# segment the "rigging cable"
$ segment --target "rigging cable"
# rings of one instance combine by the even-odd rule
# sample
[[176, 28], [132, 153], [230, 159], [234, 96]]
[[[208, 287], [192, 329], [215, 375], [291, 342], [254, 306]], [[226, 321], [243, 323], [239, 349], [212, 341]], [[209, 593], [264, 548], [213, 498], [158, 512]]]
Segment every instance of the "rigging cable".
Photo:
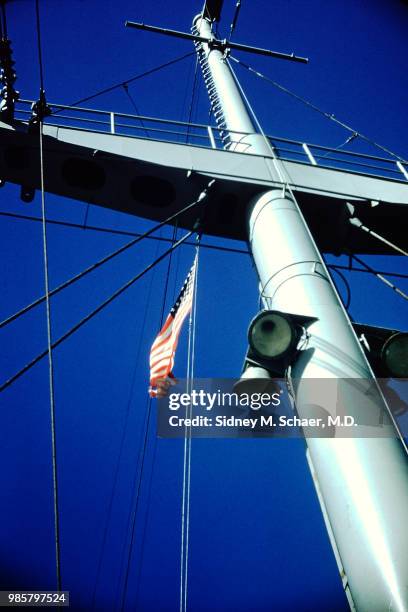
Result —
[[199, 62], [198, 55], [196, 57], [194, 73], [192, 91], [189, 110], [187, 123], [189, 124], [187, 126], [186, 143], [188, 143], [190, 132], [190, 124], [192, 120], [193, 108], [195, 97], [197, 85], [198, 69]]
[[[106, 233], [114, 235], [135, 236], [143, 236], [139, 233], [126, 230], [121, 230], [110, 228], [105, 228], [97, 226], [78, 224], [70, 222], [47, 219], [47, 223], [48, 225], [52, 224], [70, 228]], [[201, 248], [225, 252], [240, 254], [249, 255], [249, 251], [244, 249], [238, 249], [231, 247], [226, 247], [218, 245], [205, 244], [201, 244]], [[0, 216], [2, 216], [24, 220], [42, 222], [41, 218], [25, 215], [21, 215], [13, 213], [0, 211]], [[172, 243], [172, 239], [158, 236], [144, 236], [146, 239], [155, 241]], [[195, 243], [186, 241], [182, 246], [195, 246]], [[3, 324], [4, 323], [0, 322], [0, 329]]]
[[[152, 464], [152, 468], [150, 472], [149, 480], [147, 488], [147, 495], [145, 516], [143, 528], [142, 532], [141, 547], [139, 559], [139, 566], [137, 574], [135, 600], [137, 603], [139, 592], [141, 573], [144, 555], [146, 530], [146, 525], [149, 516], [148, 511], [150, 506], [151, 494], [154, 471], [154, 467], [157, 450], [157, 436], [154, 440]], [[164, 293], [165, 298], [163, 301], [160, 322], [160, 329], [162, 328], [164, 319], [164, 309], [168, 288], [167, 278], [166, 280], [166, 285]], [[172, 303], [174, 304], [177, 279], [177, 267], [174, 277], [174, 283]], [[149, 397], [149, 405], [151, 402], [153, 398]], [[177, 233], [176, 231], [173, 237], [176, 237]]]
[[319, 155], [319, 161], [327, 157], [328, 157], [334, 152], [338, 151], [354, 140], [354, 139], [358, 137], [358, 134], [359, 133], [355, 132], [349, 136], [346, 140], [336, 147], [335, 147], [328, 152], [323, 155]]
[[[49, 288], [49, 270], [47, 236], [44, 173], [43, 136], [43, 117], [39, 116], [40, 177], [41, 185], [41, 203], [42, 225], [43, 254], [47, 332], [47, 350], [48, 358], [50, 409], [51, 439], [52, 465], [53, 493], [54, 526], [55, 548], [55, 555], [57, 588], [58, 592], [62, 590], [61, 571], [60, 537], [58, 479], [57, 451], [56, 428], [55, 401], [54, 378], [53, 355], [51, 323], [50, 295]], [[35, 6], [36, 12], [36, 22], [38, 49], [38, 60], [40, 75], [40, 98], [44, 91], [44, 78], [41, 45], [41, 32], [40, 23], [39, 0], [36, 0]]]
[[[191, 478], [192, 429], [191, 426], [185, 426], [183, 457], [183, 478], [182, 495], [181, 528], [180, 591], [180, 612], [187, 612], [188, 570], [189, 544], [190, 508]], [[193, 389], [195, 357], [196, 319], [197, 289], [198, 283], [199, 251], [201, 235], [197, 234], [195, 282], [193, 289], [193, 301], [189, 319], [188, 350], [187, 373], [187, 391], [190, 397]], [[191, 401], [186, 408], [186, 418], [192, 418], [192, 406]]]
[[[338, 269], [330, 264], [326, 264], [329, 270], [332, 270], [338, 274], [338, 275], [342, 280], [345, 286], [346, 290], [346, 298], [344, 302], [344, 306], [347, 311], [348, 311], [351, 303], [351, 294], [350, 285], [344, 274]], [[340, 296], [340, 291], [339, 294]], [[349, 315], [350, 317], [350, 312]]]
[[403, 163], [408, 163], [402, 157], [363, 134], [345, 123], [336, 118], [334, 114], [324, 111], [308, 100], [297, 94], [256, 70], [244, 62], [234, 57], [230, 56], [231, 61], [232, 60], [260, 78], [271, 84], [280, 90], [301, 102], [305, 105], [347, 130], [358, 136], [358, 137], [390, 155]]
[[348, 266], [336, 264], [330, 264], [331, 268], [335, 269], [344, 270], [351, 272], [365, 273], [374, 274], [382, 274], [395, 277], [406, 279], [408, 278], [408, 274], [399, 273], [395, 272], [387, 271], [381, 271], [373, 269], [368, 270], [364, 269], [355, 268]]
[[[190, 132], [190, 124], [192, 120], [194, 103], [195, 101], [197, 87], [198, 77], [199, 57], [195, 49], [194, 53], [195, 55], [195, 64], [191, 97], [189, 110], [188, 115], [186, 141], [184, 142], [188, 143]], [[201, 18], [203, 18], [205, 7], [205, 3], [201, 12]], [[199, 92], [198, 90], [197, 101], [198, 105]], [[183, 104], [184, 107], [184, 101]]]
[[[178, 250], [176, 254], [175, 263], [174, 278], [173, 289], [172, 298], [172, 302], [174, 305], [176, 299], [177, 283], [178, 275], [180, 260], [181, 250]], [[177, 238], [178, 228], [177, 226], [174, 236], [174, 240], [178, 239]]]
[[[352, 215], [349, 219], [350, 224], [359, 229], [367, 233], [374, 238], [390, 247], [397, 252], [405, 256], [408, 256], [408, 252], [404, 251], [404, 250], [388, 240], [382, 236], [378, 234], [363, 224], [360, 219]], [[354, 207], [351, 205], [349, 205], [350, 209], [354, 211]]]
[[[140, 557], [139, 570], [137, 575], [136, 596], [135, 602], [137, 600], [139, 591], [141, 571], [141, 566], [143, 559], [144, 552], [145, 540], [146, 529], [144, 528], [142, 533], [142, 537]], [[150, 473], [150, 477], [148, 486], [147, 499], [147, 509], [149, 508], [153, 476], [155, 456], [156, 456], [157, 444], [157, 439], [155, 439], [154, 443], [152, 464], [154, 464]], [[163, 323], [164, 313], [164, 309], [163, 307], [161, 318], [161, 327]], [[211, 180], [208, 184], [207, 188], [211, 187], [215, 181]], [[202, 215], [202, 211], [198, 218], [198, 224]], [[167, 294], [167, 280], [166, 282], [165, 294]], [[188, 348], [187, 354], [189, 359], [190, 352]], [[197, 239], [195, 243], [196, 250], [197, 248]], [[147, 515], [146, 513], [145, 524], [147, 519]], [[177, 280], [177, 275], [174, 279]], [[174, 238], [176, 235], [174, 233]], [[197, 238], [198, 238], [199, 234], [198, 233]], [[174, 301], [174, 294], [173, 299]], [[164, 301], [163, 306], [164, 308]]]
[[89, 213], [90, 207], [90, 203], [89, 201], [86, 205], [86, 207], [83, 224], [82, 227], [83, 229], [87, 229], [87, 225]]
[[127, 83], [122, 85], [123, 89], [131, 103], [136, 113], [139, 117], [139, 121], [147, 137], [149, 138], [150, 136], [146, 127], [143, 121], [140, 116], [141, 116], [141, 114], [135, 101], [133, 97], [130, 93], [129, 90], [128, 85]]
[[37, 41], [38, 51], [38, 60], [40, 76], [40, 87], [43, 92], [44, 90], [44, 81], [43, 66], [42, 53], [41, 36], [40, 19], [39, 4], [39, 0], [36, 0], [35, 4], [36, 16]]
[[41, 186], [41, 201], [43, 237], [43, 255], [45, 286], [46, 320], [47, 318], [47, 340], [48, 346], [47, 351], [48, 356], [49, 374], [50, 413], [52, 448], [52, 458], [54, 513], [55, 546], [56, 552], [56, 566], [57, 588], [58, 592], [62, 590], [61, 580], [60, 553], [60, 540], [58, 492], [57, 459], [57, 452], [55, 418], [54, 368], [53, 367], [53, 351], [51, 327], [50, 293], [49, 290], [49, 273], [46, 223], [46, 211], [45, 206], [44, 183], [43, 151], [42, 128], [43, 124], [41, 120], [39, 123], [40, 145], [40, 164]]
[[[132, 556], [137, 516], [138, 512], [141, 488], [145, 464], [146, 454], [150, 425], [152, 401], [152, 397], [149, 395], [146, 401], [146, 412], [143, 433], [143, 443], [139, 462], [140, 468], [135, 475], [135, 480], [138, 474], [137, 482], [134, 486], [136, 493], [134, 510], [129, 513], [128, 528], [131, 523], [130, 539], [128, 551], [123, 590], [121, 597], [121, 601], [120, 610], [123, 611], [126, 601]], [[162, 328], [169, 283], [172, 257], [172, 253], [170, 253], [166, 274], [166, 278], [160, 318], [160, 324], [159, 329]], [[154, 443], [151, 478], [153, 473], [156, 450], [156, 437]], [[177, 232], [177, 225], [175, 225], [173, 231], [173, 244], [175, 243]], [[145, 525], [142, 534], [142, 543], [144, 543]], [[138, 580], [140, 576], [141, 569], [139, 566]]]
[[99, 91], [94, 94], [87, 96], [76, 101], [53, 112], [54, 115], [60, 112], [65, 109], [84, 103], [106, 93], [113, 91], [118, 88], [129, 84], [137, 80], [154, 73], [162, 69], [175, 64], [195, 54], [195, 52], [193, 51], [166, 62], [150, 69], [111, 86], [105, 88]]
[[7, 22], [5, 6], [5, 1], [0, 1], [1, 7], [1, 17], [0, 22], [1, 32], [1, 36], [5, 38], [5, 40], [8, 36], [7, 27]]
[[191, 78], [193, 72], [193, 68], [195, 65], [195, 60], [191, 61], [193, 62], [190, 62], [185, 82], [186, 83], [184, 92], [183, 97], [183, 101], [181, 105], [181, 112], [179, 118], [181, 122], [185, 116], [185, 111], [187, 114], [187, 101], [188, 95], [190, 91], [190, 86], [189, 86]]
[[[138, 596], [140, 583], [141, 567], [143, 558], [145, 542], [146, 529], [144, 529], [142, 533], [142, 539], [140, 557], [139, 570], [137, 575], [136, 594], [135, 602]], [[153, 475], [153, 468], [151, 469], [147, 497], [147, 508], [149, 508]], [[157, 439], [155, 439], [153, 451], [153, 466], [154, 464], [157, 447]], [[211, 187], [216, 181], [212, 180], [208, 183], [208, 187]], [[163, 322], [164, 310], [162, 310], [161, 326]], [[190, 351], [188, 347], [187, 356], [189, 361]], [[197, 248], [197, 239], [195, 244], [196, 250]], [[202, 213], [198, 218], [199, 223]], [[198, 239], [199, 234], [197, 234], [197, 238]], [[189, 342], [190, 340], [190, 334], [189, 336]], [[188, 364], [186, 368], [189, 368]], [[145, 522], [147, 519], [145, 517]], [[174, 295], [173, 298], [174, 301]]]
[[[106, 233], [114, 235], [135, 236], [143, 236], [143, 234], [126, 230], [121, 230], [88, 225], [84, 228], [83, 224], [78, 224], [70, 222], [47, 219], [47, 225], [54, 225], [77, 229]], [[338, 264], [330, 264], [331, 268], [353, 272], [364, 273], [382, 274], [393, 277], [407, 279], [408, 275], [402, 273], [372, 269], [372, 271], [365, 269], [352, 268]], [[248, 250], [235, 248], [201, 243], [199, 248], [225, 252], [246, 255], [250, 254]], [[42, 219], [37, 217], [12, 213], [8, 212], [0, 211], [0, 216], [38, 222], [42, 222]], [[151, 235], [149, 236], [144, 236], [145, 239], [154, 241], [171, 243], [173, 239], [164, 237]], [[194, 242], [185, 241], [182, 246], [195, 246]], [[7, 324], [8, 318], [0, 323], [0, 328]]]
[[231, 40], [232, 35], [235, 29], [239, 15], [240, 10], [241, 6], [241, 0], [237, 0], [235, 8], [235, 10], [232, 22], [230, 28], [229, 37], [228, 35], [228, 40]]
[[[188, 232], [173, 245], [139, 273], [123, 285], [108, 298], [71, 328], [58, 339], [51, 344], [51, 349], [53, 350], [95, 316], [114, 300], [148, 272], [192, 235], [195, 232], [192, 230]], [[28, 371], [46, 355], [48, 354], [48, 349], [46, 349], [10, 378], [0, 385], [0, 393], [8, 387], [24, 374]]]
[[158, 224], [155, 225], [144, 233], [139, 235], [134, 239], [118, 248], [95, 263], [90, 265], [86, 269], [62, 283], [45, 295], [27, 305], [17, 312], [0, 322], [0, 329], [18, 318], [29, 311], [36, 306], [47, 300], [47, 296], [51, 297], [67, 287], [71, 285], [102, 265], [122, 253], [162, 227], [180, 216], [184, 213], [198, 205], [207, 195], [208, 186], [200, 194], [196, 200]]
[[266, 144], [270, 151], [273, 165], [278, 175], [284, 189], [288, 188], [295, 202], [297, 203], [290, 185], [289, 181], [285, 178], [274, 151], [274, 149], [268, 139], [242, 87], [228, 59], [226, 60], [234, 80], [246, 105], [256, 124], [258, 129], [262, 136]]
[[[139, 592], [141, 572], [141, 568], [143, 560], [145, 543], [146, 529], [146, 522], [148, 518], [148, 510], [151, 496], [151, 492], [154, 470], [154, 465], [157, 449], [157, 438], [154, 442], [152, 464], [152, 468], [150, 472], [149, 485], [148, 483], [147, 499], [146, 506], [147, 504], [144, 526], [142, 536], [140, 556], [139, 569], [137, 575], [136, 594], [135, 601], [137, 601]], [[164, 314], [165, 299], [164, 299], [162, 308], [160, 328], [163, 326]], [[137, 509], [136, 507], [133, 520], [132, 533], [132, 537], [133, 539], [134, 523], [136, 517]], [[169, 278], [167, 275], [165, 290], [165, 296], [166, 298]], [[215, 181], [211, 180], [208, 185], [208, 188], [212, 186]], [[175, 228], [174, 239], [176, 236], [177, 228]], [[149, 399], [149, 411], [150, 409], [151, 397]], [[201, 217], [202, 213], [198, 216], [198, 221]], [[188, 348], [188, 360], [189, 358], [190, 352]], [[197, 250], [197, 239], [195, 245]], [[177, 281], [177, 275], [174, 280]], [[122, 607], [124, 603], [122, 600]], [[173, 299], [174, 301], [174, 294]]]
[[[131, 409], [137, 371], [141, 352], [142, 340], [150, 304], [151, 294], [152, 296], [153, 283], [157, 269], [155, 268], [150, 278], [149, 286], [141, 324], [140, 328], [143, 332], [139, 335], [139, 339], [127, 403], [123, 423], [118, 453], [114, 473], [112, 486], [106, 514], [107, 515], [102, 538], [102, 542], [98, 560], [95, 580], [93, 589], [91, 609], [96, 610], [96, 597], [98, 585], [102, 568], [103, 557], [104, 557], [110, 522], [112, 514], [113, 506], [119, 475], [120, 467], [122, 459]], [[159, 251], [159, 244], [157, 244], [155, 255], [157, 258]]]
[[373, 274], [380, 280], [394, 291], [403, 298], [408, 300], [408, 295], [406, 294], [400, 289], [392, 283], [380, 273], [377, 272], [373, 269], [366, 263], [357, 256], [355, 254], [351, 254], [351, 257], [355, 259], [359, 263], [366, 268], [369, 272]]

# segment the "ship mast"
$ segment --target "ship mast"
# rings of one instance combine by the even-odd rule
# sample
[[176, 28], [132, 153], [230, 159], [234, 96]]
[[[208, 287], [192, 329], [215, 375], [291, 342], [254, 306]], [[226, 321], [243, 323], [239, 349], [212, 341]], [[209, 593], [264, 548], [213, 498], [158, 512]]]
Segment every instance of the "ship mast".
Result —
[[[230, 68], [224, 49], [198, 39], [195, 43], [212, 105], [220, 127], [224, 130], [227, 149], [263, 156], [268, 160], [272, 179], [281, 183], [281, 187], [266, 191], [248, 203], [248, 240], [259, 277], [265, 307], [317, 318], [309, 328], [310, 338], [309, 345], [291, 369], [298, 415], [308, 415], [310, 404], [317, 404], [329, 413], [333, 414], [333, 403], [324, 391], [319, 393], [319, 379], [372, 380], [373, 375], [346, 313], [332, 284], [322, 258], [293, 195], [287, 187], [283, 169], [264, 136], [258, 133], [243, 97], [243, 93]], [[308, 457], [339, 566], [343, 573], [343, 583], [351, 607], [359, 611], [408, 610], [408, 566], [406, 517], [408, 513], [408, 465], [406, 452], [396, 432], [395, 436], [386, 438], [307, 438]], [[352, 401], [364, 401], [364, 385], [356, 383], [350, 396], [350, 385], [337, 385], [337, 401], [348, 407]], [[213, 38], [211, 14], [194, 18], [193, 33], [207, 40]], [[384, 402], [379, 393], [375, 405]]]
[[[332, 437], [306, 437], [308, 460], [350, 606], [360, 612], [408, 611], [408, 542], [406, 520], [408, 513], [408, 463], [407, 454], [348, 316], [333, 285], [322, 257], [301, 211], [283, 165], [251, 113], [245, 95], [228, 62], [228, 51], [234, 49], [304, 63], [304, 58], [217, 39], [213, 33], [213, 23], [220, 20], [222, 0], [207, 0], [203, 13], [194, 18], [192, 35], [129, 22], [128, 26], [183, 38], [194, 42], [214, 113], [225, 148], [232, 153], [253, 155], [268, 168], [265, 191], [248, 199], [246, 234], [258, 275], [264, 307], [309, 320], [305, 347], [292, 365], [289, 378], [296, 408], [300, 416], [309, 417], [311, 405], [334, 417], [339, 406], [349, 413], [367, 406], [384, 418], [383, 427], [365, 427], [366, 437], [342, 437], [341, 427], [335, 430]], [[145, 214], [157, 220], [159, 213], [151, 204], [154, 199], [172, 200], [178, 194], [171, 181], [178, 184], [181, 195], [194, 188], [185, 178], [184, 157], [179, 153], [185, 145], [177, 145], [177, 153], [182, 161], [171, 158], [174, 165], [168, 168], [170, 153], [164, 154], [161, 166], [157, 159], [159, 148], [150, 154], [143, 142], [115, 133], [115, 115], [110, 113], [110, 134], [44, 125], [44, 148], [46, 159], [52, 169], [47, 176], [47, 189], [69, 197], [86, 198], [110, 207], [116, 199], [126, 210], [139, 210], [130, 196], [142, 192], [135, 200]], [[35, 148], [31, 127], [24, 132], [20, 123], [18, 128], [3, 123], [0, 164], [5, 179], [17, 182], [27, 179], [31, 192], [39, 186], [35, 168], [24, 165], [23, 145], [30, 151]], [[11, 121], [16, 100], [9, 44], [3, 46], [3, 80], [7, 86], [7, 103], [0, 107], [0, 117]], [[208, 184], [208, 178], [223, 182], [220, 167], [209, 164], [209, 168], [196, 173], [197, 184]], [[333, 191], [340, 192], [341, 180], [333, 178]], [[96, 310], [81, 321], [79, 326], [95, 314]], [[27, 370], [27, 366], [2, 387]], [[166, 181], [157, 175], [166, 171]], [[67, 338], [65, 333], [54, 346]], [[311, 168], [304, 166], [304, 177]]]

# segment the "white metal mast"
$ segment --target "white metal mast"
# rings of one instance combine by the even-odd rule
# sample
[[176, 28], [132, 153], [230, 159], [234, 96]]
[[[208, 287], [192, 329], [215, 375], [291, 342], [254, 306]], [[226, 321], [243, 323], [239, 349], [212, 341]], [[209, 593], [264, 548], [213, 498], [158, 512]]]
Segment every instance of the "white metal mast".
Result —
[[[309, 350], [304, 352], [293, 367], [292, 376], [295, 381], [296, 406], [300, 415], [306, 414], [311, 404], [317, 404], [332, 414], [334, 404], [326, 392], [319, 392], [319, 385], [310, 385], [310, 379], [354, 379], [355, 385], [339, 385], [337, 401], [343, 401], [345, 406], [366, 401], [364, 381], [372, 381], [372, 374], [346, 313], [330, 280], [321, 256], [295, 200], [285, 186], [284, 171], [277, 160], [273, 160], [271, 148], [262, 135], [258, 134], [220, 46], [197, 41], [197, 47], [212, 103], [226, 137], [227, 149], [264, 156], [269, 159], [271, 178], [282, 183], [282, 188], [269, 190], [248, 204], [248, 238], [258, 273], [266, 306], [280, 311], [316, 317], [317, 321], [310, 326]], [[408, 611], [408, 464], [406, 452], [396, 432], [394, 437], [348, 438], [307, 438], [308, 457], [339, 566], [343, 573], [343, 582], [351, 607], [363, 612]], [[193, 21], [193, 31], [203, 38], [212, 39], [211, 21], [200, 15]], [[384, 402], [379, 395], [372, 403], [378, 407]], [[388, 429], [395, 427], [386, 417]], [[250, 132], [251, 136], [243, 136], [241, 132]]]

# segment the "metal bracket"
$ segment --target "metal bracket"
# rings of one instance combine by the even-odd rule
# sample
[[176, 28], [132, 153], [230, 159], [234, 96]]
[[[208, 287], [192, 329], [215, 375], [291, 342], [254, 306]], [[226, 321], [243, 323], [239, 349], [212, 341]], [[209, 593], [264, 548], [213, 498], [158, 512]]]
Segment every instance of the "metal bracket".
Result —
[[47, 117], [51, 115], [52, 113], [50, 106], [49, 107], [46, 101], [45, 92], [42, 88], [40, 91], [40, 96], [38, 100], [32, 105], [32, 114], [29, 123], [30, 127], [35, 127]]

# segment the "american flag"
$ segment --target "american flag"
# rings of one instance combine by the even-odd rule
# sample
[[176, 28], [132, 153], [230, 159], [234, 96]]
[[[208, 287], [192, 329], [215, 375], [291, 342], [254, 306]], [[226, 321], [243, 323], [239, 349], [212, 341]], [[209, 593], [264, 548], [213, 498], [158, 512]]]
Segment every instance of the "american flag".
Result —
[[192, 307], [195, 281], [197, 262], [197, 255], [189, 272], [178, 297], [166, 320], [164, 325], [155, 340], [151, 348], [150, 355], [150, 381], [149, 394], [153, 397], [161, 397], [165, 396], [170, 385], [174, 383], [174, 376], [172, 372], [174, 364], [175, 353], [182, 324], [190, 312]]

